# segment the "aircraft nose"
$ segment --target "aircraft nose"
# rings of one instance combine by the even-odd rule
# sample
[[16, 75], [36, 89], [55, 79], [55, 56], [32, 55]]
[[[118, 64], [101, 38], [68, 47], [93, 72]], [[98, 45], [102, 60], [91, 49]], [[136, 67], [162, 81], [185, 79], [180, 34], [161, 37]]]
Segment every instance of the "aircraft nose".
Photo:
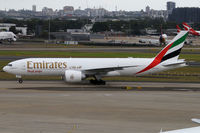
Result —
[[3, 66], [3, 71], [6, 72], [7, 70], [7, 66], [5, 66], [4, 68]]

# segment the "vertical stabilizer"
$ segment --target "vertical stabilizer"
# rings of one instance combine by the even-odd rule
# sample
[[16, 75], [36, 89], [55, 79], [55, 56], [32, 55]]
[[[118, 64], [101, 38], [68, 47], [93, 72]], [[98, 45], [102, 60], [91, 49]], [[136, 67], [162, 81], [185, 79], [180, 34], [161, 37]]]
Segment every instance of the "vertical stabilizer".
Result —
[[157, 55], [151, 63], [145, 68], [137, 73], [137, 74], [147, 71], [156, 66], [162, 62], [169, 60], [178, 60], [179, 55], [183, 46], [187, 36], [188, 36], [188, 31], [181, 31], [166, 47], [161, 50], [159, 54], [157, 54]]

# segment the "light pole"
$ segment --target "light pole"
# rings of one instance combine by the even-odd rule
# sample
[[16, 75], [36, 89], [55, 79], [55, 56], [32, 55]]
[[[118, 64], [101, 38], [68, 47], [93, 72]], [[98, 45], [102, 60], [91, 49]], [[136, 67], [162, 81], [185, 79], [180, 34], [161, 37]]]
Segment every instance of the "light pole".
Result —
[[51, 28], [50, 21], [51, 18], [49, 18], [49, 32], [48, 37], [48, 41], [50, 44], [50, 38], [51, 40], [50, 36], [50, 32]]

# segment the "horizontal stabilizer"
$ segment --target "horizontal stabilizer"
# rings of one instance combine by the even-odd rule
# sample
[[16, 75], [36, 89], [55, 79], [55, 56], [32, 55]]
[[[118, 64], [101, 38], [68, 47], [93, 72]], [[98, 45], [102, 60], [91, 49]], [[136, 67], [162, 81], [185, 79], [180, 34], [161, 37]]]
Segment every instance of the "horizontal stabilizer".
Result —
[[165, 64], [163, 66], [167, 67], [172, 66], [181, 65], [182, 64], [186, 64], [186, 62], [184, 61], [182, 62], [178, 62]]

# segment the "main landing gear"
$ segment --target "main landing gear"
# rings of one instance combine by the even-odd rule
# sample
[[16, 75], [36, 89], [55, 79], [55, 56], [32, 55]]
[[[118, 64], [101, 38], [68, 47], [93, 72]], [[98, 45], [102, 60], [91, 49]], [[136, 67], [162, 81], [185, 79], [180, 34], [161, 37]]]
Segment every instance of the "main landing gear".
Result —
[[90, 80], [90, 83], [96, 85], [105, 85], [107, 83], [105, 81], [101, 80]]
[[99, 78], [101, 77], [94, 76], [95, 79], [90, 80], [90, 83], [96, 85], [105, 85], [107, 83], [101, 79]]

